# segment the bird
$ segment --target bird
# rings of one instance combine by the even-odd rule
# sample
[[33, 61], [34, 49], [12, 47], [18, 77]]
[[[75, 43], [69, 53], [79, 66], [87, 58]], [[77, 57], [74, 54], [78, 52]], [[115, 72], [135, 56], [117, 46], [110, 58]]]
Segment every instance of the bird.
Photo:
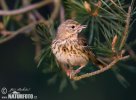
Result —
[[[66, 75], [71, 79], [77, 74], [81, 71], [80, 70], [86, 66], [88, 62], [91, 62], [96, 65], [100, 67], [98, 68], [103, 68], [105, 65], [102, 61], [98, 59], [94, 53], [93, 53], [91, 48], [90, 47], [87, 42], [87, 39], [83, 36], [80, 35], [81, 31], [87, 27], [87, 25], [82, 25], [78, 22], [72, 19], [67, 19], [67, 20], [61, 23], [58, 27], [56, 35], [51, 44], [51, 48], [52, 52], [54, 55], [56, 59], [59, 63], [65, 65], [61, 68], [66, 72]], [[74, 66], [78, 66], [80, 67], [75, 70], [73, 70]], [[65, 67], [68, 66], [70, 67]]]

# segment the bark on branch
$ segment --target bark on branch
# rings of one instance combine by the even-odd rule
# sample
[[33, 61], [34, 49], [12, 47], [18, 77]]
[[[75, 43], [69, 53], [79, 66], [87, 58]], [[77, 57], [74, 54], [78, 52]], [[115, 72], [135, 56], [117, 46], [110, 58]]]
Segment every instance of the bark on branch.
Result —
[[19, 9], [15, 10], [8, 11], [0, 10], [0, 16], [8, 16], [20, 14], [25, 13], [27, 12], [41, 7], [52, 2], [52, 0], [44, 0], [38, 3], [27, 6]]

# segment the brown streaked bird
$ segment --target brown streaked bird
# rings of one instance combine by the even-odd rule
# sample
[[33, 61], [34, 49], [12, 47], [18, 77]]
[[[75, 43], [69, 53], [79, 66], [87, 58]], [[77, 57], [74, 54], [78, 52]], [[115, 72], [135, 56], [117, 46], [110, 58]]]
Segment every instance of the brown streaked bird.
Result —
[[[94, 64], [100, 67], [100, 68], [106, 66], [99, 60], [98, 60], [91, 50], [89, 46], [87, 44], [86, 38], [82, 37], [84, 36], [79, 36], [79, 34], [85, 27], [86, 29], [86, 25], [82, 25], [76, 21], [72, 20], [73, 19], [68, 19], [59, 26], [57, 32], [55, 39], [52, 42], [51, 48], [53, 53], [55, 56], [58, 62], [62, 64], [70, 66], [69, 70], [67, 67], [63, 67], [63, 70], [65, 70], [67, 75], [71, 78], [74, 77], [75, 74], [79, 73], [82, 68], [90, 61]], [[75, 66], [80, 66], [79, 68], [75, 70], [71, 69], [72, 68]]]

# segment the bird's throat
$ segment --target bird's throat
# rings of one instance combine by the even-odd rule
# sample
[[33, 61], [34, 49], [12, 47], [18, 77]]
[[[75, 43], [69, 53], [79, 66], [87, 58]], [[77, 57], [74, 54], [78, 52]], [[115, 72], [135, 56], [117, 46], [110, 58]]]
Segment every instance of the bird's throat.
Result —
[[59, 39], [64, 40], [70, 39], [69, 40], [77, 39], [78, 38], [78, 34], [72, 33], [74, 34], [66, 34], [64, 35], [60, 34], [55, 38]]

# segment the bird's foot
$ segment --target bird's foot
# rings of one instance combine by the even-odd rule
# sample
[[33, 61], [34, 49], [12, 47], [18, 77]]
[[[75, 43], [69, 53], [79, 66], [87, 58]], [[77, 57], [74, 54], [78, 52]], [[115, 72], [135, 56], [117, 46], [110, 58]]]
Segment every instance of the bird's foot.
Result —
[[75, 75], [75, 71], [70, 69], [69, 70], [68, 69], [66, 73], [67, 75], [71, 80]]
[[69, 69], [69, 71], [68, 69], [66, 73], [67, 75], [71, 80], [78, 72], [79, 74], [80, 70], [81, 69], [74, 70]]

